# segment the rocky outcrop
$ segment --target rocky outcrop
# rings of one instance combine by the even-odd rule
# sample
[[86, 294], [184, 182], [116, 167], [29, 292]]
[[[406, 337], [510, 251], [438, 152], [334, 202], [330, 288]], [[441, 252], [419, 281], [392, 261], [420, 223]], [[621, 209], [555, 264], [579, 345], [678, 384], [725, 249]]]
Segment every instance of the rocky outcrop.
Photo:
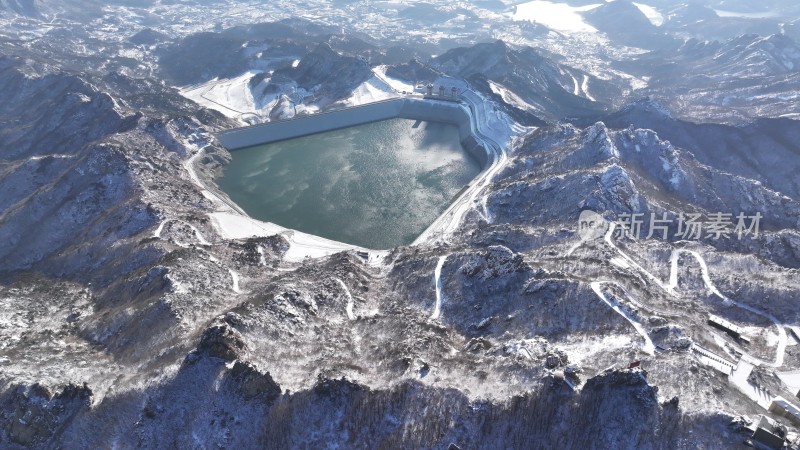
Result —
[[525, 272], [531, 269], [524, 261], [521, 255], [516, 255], [510, 250], [504, 246], [496, 245], [488, 247], [486, 251], [467, 260], [461, 267], [461, 273], [471, 278], [475, 278], [483, 282], [500, 277], [504, 277], [517, 272]]
[[0, 445], [9, 448], [20, 446], [27, 448], [37, 448], [55, 439], [64, 427], [68, 425], [74, 416], [80, 412], [88, 409], [92, 402], [92, 391], [85, 383], [82, 387], [72, 384], [67, 385], [54, 392], [50, 387], [37, 384], [29, 386], [19, 386], [7, 394], [0, 408], [1, 423], [5, 424], [0, 431]]
[[[692, 150], [682, 148], [653, 131], [631, 127], [615, 130], [600, 122], [582, 130], [569, 127], [550, 127], [542, 129], [530, 136], [506, 171], [497, 181], [498, 188], [488, 195], [487, 209], [496, 222], [522, 225], [521, 217], [536, 223], [551, 223], [565, 217], [577, 218], [581, 210], [590, 209], [601, 213], [614, 211], [609, 218], [623, 214], [642, 214], [643, 222], [640, 237], [647, 237], [651, 214], [675, 218], [667, 235], [673, 241], [677, 232], [677, 218], [681, 212], [700, 212], [706, 217], [715, 213], [730, 214], [735, 226], [737, 214], [742, 213], [749, 217], [760, 213], [764, 224], [769, 223], [776, 235], [767, 239], [739, 239], [729, 233], [728, 238], [716, 239], [704, 232], [699, 240], [719, 248], [759, 253], [790, 267], [795, 267], [799, 262], [793, 259], [792, 237], [800, 217], [800, 203], [768, 186], [781, 186], [794, 191], [793, 183], [771, 173], [773, 163], [776, 171], [787, 171], [772, 162], [768, 152], [760, 152], [753, 147], [767, 144], [743, 139], [740, 146], [726, 138], [736, 152], [727, 159], [731, 169], [748, 176], [729, 174], [702, 163], [694, 150], [706, 161], [716, 160], [719, 149], [713, 150], [707, 137], [695, 139], [682, 136], [677, 139]], [[680, 123], [649, 103], [642, 103], [624, 115], [630, 118], [633, 110], [643, 111], [642, 121], [659, 123], [666, 135], [674, 136], [677, 132], [668, 125], [676, 122], [700, 135], [702, 126]], [[563, 181], [573, 187], [567, 191], [556, 187]], [[753, 158], [761, 162], [753, 167], [743, 161]], [[537, 204], [533, 218], [526, 211]], [[621, 124], [621, 118], [614, 117], [615, 124]], [[782, 133], [793, 133], [791, 126]], [[697, 141], [709, 144], [700, 148]], [[787, 161], [796, 160], [786, 153]], [[726, 127], [708, 126], [709, 130]], [[783, 151], [795, 152], [785, 147]]]
[[249, 400], [257, 398], [262, 398], [269, 402], [274, 401], [281, 393], [281, 388], [272, 378], [269, 373], [261, 373], [251, 364], [247, 362], [237, 361], [234, 365], [230, 372], [231, 383], [236, 384], [244, 399]]
[[800, 170], [800, 163], [797, 158], [798, 152], [793, 143], [800, 137], [800, 122], [784, 119], [762, 119], [743, 126], [695, 123], [673, 118], [661, 103], [646, 99], [629, 104], [621, 110], [605, 118], [604, 122], [610, 127], [616, 129], [632, 128], [655, 131], [658, 139], [668, 141], [673, 147], [687, 150], [700, 162], [720, 170], [761, 182], [766, 187], [796, 199], [800, 197], [800, 183], [792, 174]]
[[227, 361], [233, 361], [241, 358], [246, 354], [247, 346], [240, 332], [224, 321], [217, 321], [210, 326], [202, 335], [197, 350], [201, 355], [217, 358]]
[[[658, 402], [656, 389], [646, 382], [646, 373], [637, 371], [610, 371], [588, 380], [581, 394], [574, 394], [564, 383], [513, 398], [502, 404], [483, 402], [470, 402], [454, 391], [432, 389], [416, 383], [404, 383], [390, 390], [369, 390], [361, 388], [346, 380], [323, 380], [312, 392], [299, 392], [283, 399], [272, 409], [268, 421], [271, 425], [265, 438], [277, 447], [291, 447], [300, 442], [338, 443], [355, 442], [372, 447], [446, 448], [452, 444], [464, 448], [548, 448], [553, 445], [568, 448], [602, 449], [607, 448], [631, 449], [636, 448], [656, 449], [669, 448], [690, 430], [673, 427], [671, 421], [682, 419], [679, 411], [662, 409]], [[709, 437], [708, 443], [723, 441], [735, 445], [742, 435]], [[322, 417], [318, 411], [330, 411], [332, 406], [336, 413]], [[305, 429], [312, 429], [326, 438], [310, 434]], [[343, 426], [346, 433], [330, 433]], [[727, 421], [731, 418], [721, 417], [712, 420]], [[564, 430], [584, 430], [580, 434]]]

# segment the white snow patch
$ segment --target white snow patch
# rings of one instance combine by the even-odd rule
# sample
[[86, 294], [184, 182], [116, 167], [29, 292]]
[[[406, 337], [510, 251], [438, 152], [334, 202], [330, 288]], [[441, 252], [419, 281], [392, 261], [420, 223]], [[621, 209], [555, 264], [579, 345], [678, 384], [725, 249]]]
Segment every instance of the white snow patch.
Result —
[[581, 88], [586, 98], [594, 102], [596, 99], [589, 93], [588, 86], [589, 80], [589, 76], [585, 74], [583, 77]]
[[578, 7], [573, 7], [565, 4], [539, 0], [529, 2], [520, 4], [516, 6], [515, 11], [512, 17], [513, 21], [525, 21], [536, 22], [556, 31], [571, 33], [595, 33], [599, 31], [586, 22], [579, 12], [591, 10], [601, 5], [598, 4]]
[[791, 388], [796, 391], [796, 390], [800, 389], [800, 371], [792, 371], [788, 372], [779, 372], [777, 373], [779, 377], [785, 384]]
[[779, 13], [774, 11], [760, 12], [750, 12], [752, 13], [713, 9], [719, 17], [725, 17], [744, 18], [755, 19], [774, 18], [779, 16]]
[[585, 360], [590, 358], [594, 355], [601, 352], [625, 348], [629, 347], [632, 343], [631, 337], [625, 335], [608, 335], [604, 336], [593, 336], [586, 341], [580, 342], [579, 345], [567, 345], [561, 344], [562, 349], [568, 353], [571, 362], [579, 365]]
[[204, 83], [184, 87], [179, 90], [181, 95], [207, 108], [217, 111], [230, 118], [238, 119], [245, 124], [249, 124], [243, 118], [254, 116], [263, 117], [268, 114], [269, 107], [273, 105], [274, 101], [257, 100], [250, 88], [250, 80], [263, 71], [257, 70], [250, 70], [236, 77], [228, 79], [214, 79]]
[[444, 255], [439, 258], [435, 269], [434, 278], [436, 297], [436, 301], [434, 310], [430, 317], [430, 318], [435, 320], [440, 318], [441, 314], [441, 306], [443, 298], [441, 276], [441, 272], [443, 265], [447, 259], [448, 255]]
[[[503, 99], [504, 102], [523, 110], [536, 110], [536, 108], [514, 93], [502, 85], [493, 81], [489, 80], [489, 84], [492, 91]], [[577, 90], [577, 83], [576, 88]]]
[[399, 97], [399, 94], [395, 93], [392, 87], [381, 78], [375, 75], [354, 89], [351, 95], [345, 102], [350, 106], [355, 106]]
[[382, 65], [374, 68], [373, 71], [377, 77], [378, 77], [385, 83], [395, 91], [400, 92], [414, 92], [415, 88], [413, 84], [409, 83], [406, 81], [391, 77], [386, 74], [387, 66]]
[[577, 79], [574, 75], [570, 74], [571, 77], [573, 81], [573, 95], [578, 96], [580, 95], [580, 91], [579, 84]]
[[240, 287], [240, 275], [231, 269], [228, 269], [232, 279], [232, 289], [235, 293], [239, 294], [243, 293], [243, 292]]
[[294, 230], [290, 230], [270, 222], [263, 222], [244, 215], [226, 211], [220, 211], [209, 214], [212, 223], [222, 237], [226, 239], [242, 239], [252, 237], [265, 237], [280, 234], [288, 240], [290, 247], [284, 257], [287, 261], [300, 261], [307, 257], [317, 258], [327, 256], [344, 251], [353, 250], [370, 253], [372, 251], [360, 247], [323, 238]]
[[663, 14], [659, 12], [656, 8], [648, 5], [634, 2], [633, 4], [640, 10], [653, 25], [657, 26], [661, 26], [665, 21]]
[[[181, 220], [171, 219], [164, 219], [159, 225], [155, 231], [153, 237], [161, 239], [161, 235], [166, 224], [170, 222], [179, 222], [185, 225], [190, 228], [193, 232], [199, 244], [205, 246], [211, 246], [212, 244], [206, 240], [202, 233], [193, 225]], [[183, 247], [187, 247], [190, 245], [178, 242], [174, 242], [178, 245]]]
[[171, 219], [167, 219], [162, 221], [154, 232], [153, 238], [160, 238], [162, 233], [165, 226], [170, 220]]
[[262, 246], [257, 246], [257, 250], [259, 254], [259, 261], [260, 265], [265, 266], [267, 266], [266, 258], [264, 250]]
[[32, 156], [28, 159], [32, 161], [37, 161], [49, 158], [58, 159], [70, 159], [75, 157], [75, 155], [63, 154], [51, 154], [47, 155], [42, 155]]
[[280, 234], [286, 230], [286, 229], [272, 223], [259, 221], [243, 215], [231, 212], [221, 212], [210, 213], [210, 217], [215, 227], [225, 239], [243, 239], [253, 237], [266, 237]]
[[352, 321], [356, 319], [353, 309], [354, 309], [354, 301], [350, 292], [345, 283], [339, 278], [334, 278], [343, 290], [347, 299], [346, 312], [348, 319]]
[[190, 285], [187, 284], [175, 279], [168, 273], [167, 278], [171, 283], [173, 287], [173, 292], [176, 293], [182, 294], [190, 292]]
[[767, 346], [772, 347], [774, 347], [780, 344], [780, 337], [779, 335], [775, 333], [770, 331], [766, 331], [764, 336], [766, 341]]

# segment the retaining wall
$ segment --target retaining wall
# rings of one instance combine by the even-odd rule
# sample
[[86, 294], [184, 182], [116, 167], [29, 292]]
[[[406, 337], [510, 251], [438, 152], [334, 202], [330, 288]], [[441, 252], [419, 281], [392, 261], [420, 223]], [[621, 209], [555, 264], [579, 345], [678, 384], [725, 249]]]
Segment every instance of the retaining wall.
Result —
[[465, 150], [485, 167], [489, 159], [487, 151], [472, 134], [471, 116], [466, 108], [458, 102], [410, 98], [398, 98], [322, 113], [235, 129], [217, 134], [217, 140], [230, 151], [299, 137], [394, 118], [450, 123], [458, 126], [461, 143]]

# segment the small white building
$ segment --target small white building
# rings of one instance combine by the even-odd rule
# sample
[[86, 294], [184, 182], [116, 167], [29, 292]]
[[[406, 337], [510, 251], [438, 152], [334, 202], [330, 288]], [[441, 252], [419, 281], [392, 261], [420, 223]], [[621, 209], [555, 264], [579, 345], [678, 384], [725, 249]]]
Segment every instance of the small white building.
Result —
[[800, 408], [799, 408], [782, 397], [778, 396], [773, 399], [769, 409], [769, 411], [782, 416], [788, 419], [794, 423], [800, 426]]
[[708, 320], [708, 324], [730, 335], [736, 339], [738, 339], [748, 343], [751, 341], [743, 335], [743, 329], [729, 321], [716, 315], [710, 314]]

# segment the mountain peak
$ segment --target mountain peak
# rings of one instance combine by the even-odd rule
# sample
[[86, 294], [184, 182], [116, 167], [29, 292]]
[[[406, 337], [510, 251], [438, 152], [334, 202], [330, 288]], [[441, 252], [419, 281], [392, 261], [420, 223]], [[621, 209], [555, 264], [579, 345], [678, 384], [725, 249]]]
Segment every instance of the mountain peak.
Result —
[[615, 0], [603, 4], [598, 7], [586, 12], [585, 15], [589, 20], [612, 20], [619, 23], [628, 22], [628, 25], [639, 26], [647, 26], [654, 27], [650, 21], [638, 7], [628, 0]]

